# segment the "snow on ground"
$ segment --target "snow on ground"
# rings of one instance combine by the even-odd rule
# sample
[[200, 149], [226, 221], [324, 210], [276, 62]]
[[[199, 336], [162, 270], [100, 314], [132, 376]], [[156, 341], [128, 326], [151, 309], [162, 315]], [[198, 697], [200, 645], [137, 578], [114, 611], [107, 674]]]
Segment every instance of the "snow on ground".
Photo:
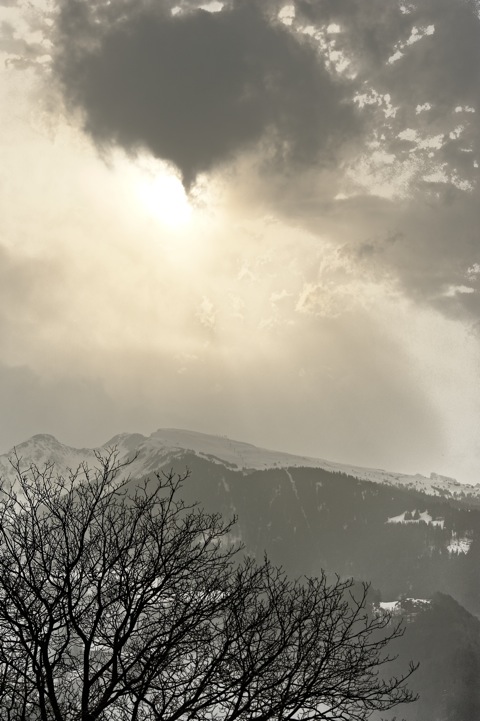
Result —
[[331, 462], [324, 459], [305, 456], [301, 456], [260, 448], [250, 444], [233, 440], [225, 436], [217, 436], [177, 429], [160, 429], [147, 438], [144, 445], [163, 453], [169, 450], [189, 450], [203, 457], [228, 463], [239, 469], [259, 470], [278, 467], [280, 468], [299, 467], [321, 468], [332, 472], [344, 473], [366, 481], [414, 489], [430, 494], [454, 497], [464, 493], [468, 495], [480, 495], [480, 483], [475, 486], [461, 484], [456, 480], [434, 473], [428, 478], [418, 474], [412, 475], [390, 472], [380, 469], [371, 469], [345, 464]]
[[54, 436], [46, 434], [40, 434], [34, 436], [27, 441], [19, 445], [6, 454], [0, 456], [0, 478], [13, 482], [16, 475], [13, 465], [16, 456], [19, 460], [21, 469], [26, 470], [33, 464], [41, 471], [47, 463], [53, 463], [57, 472], [64, 474], [68, 473], [69, 468], [73, 471], [77, 470], [81, 464], [85, 462], [93, 468], [98, 462], [93, 449], [79, 449], [71, 448], [60, 443]]
[[462, 553], [467, 554], [469, 550], [472, 543], [472, 539], [465, 537], [458, 538], [454, 533], [450, 543], [447, 547], [447, 550], [451, 553], [458, 554]]
[[399, 600], [378, 603], [381, 612], [388, 613], [394, 616], [404, 614], [415, 614], [422, 610], [425, 610], [431, 603], [431, 601], [427, 599], [403, 598]]
[[238, 468], [254, 469], [259, 470], [267, 468], [284, 467], [313, 466], [313, 461], [318, 464], [318, 460], [307, 457], [296, 456], [286, 453], [262, 449], [250, 444], [233, 440], [225, 436], [214, 436], [195, 432], [172, 429], [161, 429], [154, 433], [150, 437], [151, 442], [158, 446], [166, 448], [174, 448], [190, 450], [203, 457], [208, 458], [212, 457], [231, 464]]
[[[388, 518], [387, 523], [415, 524], [422, 522], [443, 528], [444, 528], [444, 518], [439, 518], [434, 519], [427, 511], [422, 512], [418, 514], [418, 518], [406, 518], [407, 510], [397, 516]], [[413, 516], [416, 512], [414, 511], [410, 513]]]
[[394, 614], [399, 612], [401, 610], [401, 606], [400, 601], [392, 601], [390, 602], [380, 602], [379, 606], [381, 610], [385, 611], [386, 612]]

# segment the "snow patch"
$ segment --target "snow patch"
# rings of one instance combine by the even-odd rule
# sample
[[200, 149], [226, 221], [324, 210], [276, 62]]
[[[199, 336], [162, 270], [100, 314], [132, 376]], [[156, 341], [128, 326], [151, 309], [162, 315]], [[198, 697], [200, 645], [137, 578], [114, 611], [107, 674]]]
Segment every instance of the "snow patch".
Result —
[[390, 613], [394, 614], [396, 612], [398, 613], [401, 608], [400, 601], [392, 601], [388, 602], [380, 602], [379, 606], [381, 610]]
[[379, 602], [379, 613], [387, 613], [393, 616], [403, 615], [410, 619], [414, 618], [420, 611], [425, 610], [431, 605], [431, 601], [428, 599], [406, 598], [402, 597], [401, 599], [393, 601], [383, 602]]
[[455, 533], [454, 533], [450, 542], [447, 547], [449, 553], [458, 555], [462, 553], [467, 554], [469, 550], [472, 543], [472, 539], [467, 537], [457, 537]]
[[437, 526], [443, 529], [445, 522], [443, 518], [438, 518], [434, 519], [428, 512], [429, 511], [419, 512], [414, 510], [413, 512], [405, 511], [397, 516], [388, 518], [386, 523], [403, 524], [418, 524], [422, 522], [430, 525]]

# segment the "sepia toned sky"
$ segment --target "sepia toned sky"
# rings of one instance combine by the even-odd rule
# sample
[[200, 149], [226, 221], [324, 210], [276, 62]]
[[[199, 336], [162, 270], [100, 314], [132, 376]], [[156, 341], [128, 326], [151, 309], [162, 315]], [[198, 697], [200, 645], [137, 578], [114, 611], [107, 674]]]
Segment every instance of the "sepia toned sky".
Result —
[[480, 5], [474, 0], [295, 0], [228, 0], [204, 4], [193, 0], [0, 0], [0, 452], [36, 433], [45, 431], [74, 446], [99, 445], [120, 431], [150, 433], [159, 427], [178, 427], [226, 435], [276, 449], [403, 472], [443, 473], [467, 482], [480, 482], [480, 120]]

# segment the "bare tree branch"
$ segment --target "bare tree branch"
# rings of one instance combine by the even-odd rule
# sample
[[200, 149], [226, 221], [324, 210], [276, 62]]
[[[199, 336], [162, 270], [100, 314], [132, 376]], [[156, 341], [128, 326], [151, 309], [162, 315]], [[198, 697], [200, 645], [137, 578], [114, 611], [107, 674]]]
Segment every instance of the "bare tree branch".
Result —
[[140, 485], [122, 477], [115, 448], [105, 456], [98, 455], [95, 469], [83, 465], [64, 476], [56, 474], [53, 464], [23, 468], [19, 457], [12, 458], [17, 482], [0, 486], [0, 706], [7, 721], [244, 721], [347, 719], [356, 721], [414, 699], [405, 684], [415, 667], [410, 666], [402, 677], [385, 681], [380, 673], [389, 661], [388, 644], [403, 633], [388, 617], [368, 614], [366, 584], [358, 590], [350, 580], [319, 578], [293, 581], [266, 559], [261, 564], [241, 555], [228, 539], [233, 524], [182, 501], [179, 493], [186, 475], [160, 474]]

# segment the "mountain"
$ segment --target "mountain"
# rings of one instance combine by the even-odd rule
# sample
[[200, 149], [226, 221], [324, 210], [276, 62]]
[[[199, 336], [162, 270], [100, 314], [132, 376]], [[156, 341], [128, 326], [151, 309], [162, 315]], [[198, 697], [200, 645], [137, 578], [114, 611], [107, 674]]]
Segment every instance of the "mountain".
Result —
[[95, 461], [95, 451], [103, 452], [113, 447], [117, 448], [120, 460], [137, 456], [130, 469], [131, 475], [144, 475], [165, 465], [173, 458], [179, 458], [186, 452], [238, 470], [262, 470], [276, 468], [318, 468], [334, 473], [340, 473], [370, 482], [418, 491], [428, 494], [454, 498], [480, 498], [480, 483], [473, 485], [460, 483], [455, 479], [432, 472], [428, 478], [420, 474], [411, 475], [332, 462], [323, 459], [301, 456], [260, 448], [248, 443], [233, 440], [227, 437], [177, 429], [159, 429], [148, 437], [135, 433], [125, 433], [117, 435], [97, 449], [75, 449], [62, 444], [53, 436], [46, 434], [36, 435], [0, 457], [0, 473], [3, 477], [12, 475], [11, 465], [8, 459], [16, 452], [27, 465], [32, 462], [40, 464], [47, 459], [53, 460], [58, 469], [76, 468], [82, 460]]
[[294, 574], [316, 575], [323, 569], [370, 580], [386, 602], [396, 601], [401, 594], [425, 599], [439, 591], [451, 595], [470, 611], [480, 615], [480, 578], [476, 570], [480, 565], [480, 498], [478, 486], [461, 486], [451, 479], [402, 475], [375, 469], [365, 469], [263, 449], [223, 437], [173, 429], [160, 429], [148, 437], [138, 434], [117, 435], [98, 449], [77, 449], [66, 447], [50, 435], [37, 435], [16, 447], [15, 451], [0, 457], [0, 477], [12, 479], [14, 474], [9, 458], [15, 453], [24, 466], [54, 462], [56, 471], [63, 473], [84, 461], [93, 466], [97, 461], [96, 454], [115, 448], [120, 463], [130, 460], [123, 472], [138, 480], [163, 468], [173, 468], [182, 474], [187, 466], [192, 474], [184, 485], [183, 494], [190, 501], [199, 500], [208, 510], [239, 517], [235, 532], [251, 553], [261, 557], [266, 550], [273, 560]]
[[[417, 702], [411, 705], [396, 708], [391, 715], [382, 715], [382, 721], [405, 718], [410, 721], [473, 721], [480, 718], [480, 685], [478, 681], [480, 674], [480, 621], [469, 613], [450, 596], [436, 592], [429, 604], [413, 615], [408, 616], [404, 636], [396, 642], [390, 650], [399, 656], [389, 673], [400, 673], [406, 659], [413, 658], [421, 664], [409, 682], [409, 688], [419, 696]], [[371, 721], [381, 721], [374, 714]]]
[[316, 575], [322, 570], [372, 582], [370, 600], [376, 613], [389, 612], [406, 620], [406, 633], [393, 650], [403, 668], [409, 659], [420, 660], [422, 665], [412, 679], [412, 687], [420, 692], [420, 701], [400, 711], [407, 721], [470, 721], [480, 717], [480, 620], [480, 487], [463, 485], [452, 479], [433, 474], [428, 478], [332, 463], [328, 461], [267, 450], [219, 436], [164, 428], [147, 437], [140, 434], [120, 434], [98, 449], [71, 449], [49, 435], [37, 435], [0, 457], [0, 475], [6, 481], [15, 479], [10, 459], [16, 455], [22, 467], [54, 463], [56, 472], [64, 473], [84, 462], [93, 467], [99, 456], [114, 448], [119, 462], [128, 462], [122, 472], [131, 476], [131, 483], [162, 469], [183, 473], [188, 466], [190, 473], [181, 490], [187, 502], [199, 500], [207, 510], [238, 518], [234, 533], [245, 545], [247, 552], [261, 559], [266, 549], [272, 560], [294, 575]]

